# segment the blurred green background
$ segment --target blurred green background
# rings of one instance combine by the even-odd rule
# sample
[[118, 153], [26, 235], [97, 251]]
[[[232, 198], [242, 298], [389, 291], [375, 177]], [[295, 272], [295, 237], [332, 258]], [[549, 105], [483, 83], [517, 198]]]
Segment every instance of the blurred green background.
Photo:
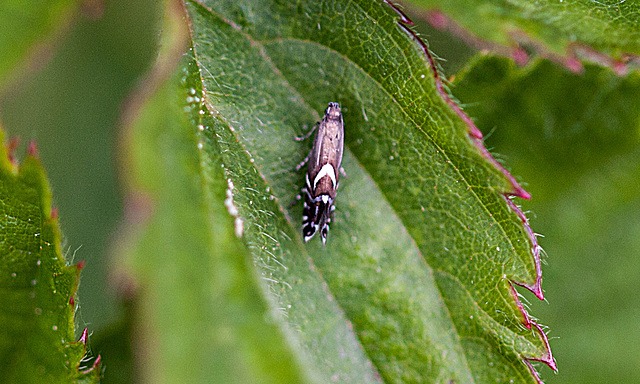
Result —
[[122, 213], [122, 202], [118, 184], [118, 129], [121, 107], [139, 79], [151, 65], [156, 53], [160, 3], [152, 0], [113, 0], [109, 1], [90, 1], [83, 3], [74, 22], [53, 45], [49, 62], [38, 63], [42, 70], [27, 75], [0, 100], [1, 118], [7, 137], [20, 137], [21, 147], [15, 153], [21, 158], [24, 154], [24, 148], [31, 139], [36, 141], [53, 190], [54, 205], [58, 207], [63, 235], [63, 249], [69, 260], [86, 260], [86, 267], [82, 272], [79, 293], [80, 309], [76, 317], [79, 331], [86, 327], [93, 332], [115, 320], [118, 305], [113, 291], [107, 284], [109, 248]]
[[[638, 175], [640, 130], [636, 113], [625, 120], [636, 123], [622, 126], [615, 132], [598, 134], [570, 122], [552, 121], [550, 130], [539, 130], [523, 116], [481, 127], [488, 135], [487, 146], [502, 157], [506, 166], [522, 179], [533, 196], [531, 201], [519, 201], [529, 213], [533, 230], [544, 235], [540, 240], [548, 255], [543, 270], [543, 286], [548, 303], [539, 303], [528, 291], [522, 294], [530, 301], [531, 313], [547, 326], [560, 372], [556, 375], [542, 367], [543, 377], [547, 383], [640, 382], [640, 278], [640, 179]], [[126, 98], [152, 63], [155, 56], [160, 12], [159, 3], [151, 0], [86, 1], [76, 21], [58, 41], [48, 63], [38, 72], [30, 74], [0, 99], [1, 118], [7, 136], [20, 136], [22, 144], [19, 157], [28, 141], [36, 140], [51, 183], [65, 239], [64, 251], [76, 261], [86, 259], [79, 292], [78, 329], [88, 328], [102, 342], [93, 352], [104, 354], [105, 384], [125, 379], [114, 374], [115, 354], [110, 361], [108, 336], [123, 312], [115, 293], [118, 288], [109, 284], [109, 253], [122, 213], [122, 202], [118, 182], [118, 132], [120, 112]], [[430, 29], [424, 22], [416, 20], [417, 27], [437, 55], [447, 76], [455, 74], [473, 54], [472, 50], [447, 34]], [[483, 101], [462, 99], [474, 118], [474, 104]], [[580, 76], [575, 76], [574, 93], [581, 93]], [[534, 95], [545, 102], [547, 95]], [[636, 108], [633, 99], [626, 108]], [[563, 135], [571, 128], [572, 136]], [[556, 73], [562, 69], [546, 68]]]

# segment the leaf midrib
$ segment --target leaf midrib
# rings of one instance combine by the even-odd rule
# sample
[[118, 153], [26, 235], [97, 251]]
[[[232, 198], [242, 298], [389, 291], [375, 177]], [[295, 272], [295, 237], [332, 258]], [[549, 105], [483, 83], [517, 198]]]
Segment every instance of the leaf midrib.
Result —
[[[382, 91], [388, 96], [391, 101], [390, 103], [395, 104], [403, 115], [411, 122], [415, 125], [419, 132], [423, 133], [428, 139], [440, 152], [447, 160], [447, 164], [451, 164], [455, 173], [463, 180], [468, 190], [471, 190], [476, 200], [491, 219], [500, 229], [504, 237], [512, 247], [512, 249], [516, 249], [501, 223], [497, 221], [480, 198], [474, 187], [468, 183], [467, 179], [460, 171], [461, 167], [454, 166], [455, 162], [451, 160], [442, 148], [411, 116], [406, 110], [384, 86], [360, 66], [341, 53], [328, 46], [312, 40], [289, 37], [280, 37], [258, 41], [251, 35], [201, 3], [197, 0], [194, 0], [200, 5], [209, 12], [213, 14], [232, 28], [250, 42], [252, 46], [259, 48], [259, 53], [267, 59], [270, 59], [264, 45], [286, 41], [292, 41], [315, 45], [334, 52], [342, 57], [356, 68], [374, 80]], [[266, 60], [267, 63], [282, 80], [284, 85], [297, 95], [304, 105], [317, 116], [317, 112], [306, 102], [306, 98], [302, 97], [296, 88], [292, 86], [286, 77], [282, 73], [272, 60]], [[391, 209], [393, 213], [403, 225], [403, 229], [407, 229], [406, 223], [398, 213], [393, 204], [390, 203], [384, 190], [380, 188], [377, 182], [362, 164], [358, 161], [357, 165], [366, 172], [370, 179], [385, 198], [385, 202]], [[460, 336], [456, 331], [456, 338], [459, 348], [463, 353], [465, 361], [465, 367], [469, 375], [473, 378], [472, 371], [469, 367], [465, 350], [462, 346]], [[280, 203], [280, 199], [276, 197], [278, 205], [285, 214], [285, 218], [290, 228], [297, 234], [292, 218]], [[405, 52], [384, 28], [378, 27], [393, 43], [402, 53], [405, 60], [408, 63], [407, 57]], [[407, 232], [415, 249], [432, 271], [435, 269], [427, 263], [420, 248], [415, 241], [408, 230]], [[256, 167], [257, 172], [267, 185], [269, 185], [268, 179], [259, 167]], [[445, 305], [450, 323], [453, 329], [457, 329], [451, 317], [449, 307]], [[236, 130], [232, 130], [242, 147], [246, 149], [244, 141], [240, 139], [239, 134]], [[365, 348], [362, 349], [374, 366], [378, 367]], [[425, 94], [429, 94], [424, 84], [418, 83], [420, 88]], [[490, 318], [493, 319], [488, 313], [478, 306], [478, 308]], [[438, 269], [434, 270], [445, 273], [450, 276], [455, 277], [445, 271]], [[221, 118], [229, 126], [227, 119], [220, 116], [217, 117]], [[364, 14], [369, 15], [363, 8], [356, 4], [361, 9]], [[206, 103], [211, 110], [215, 110], [210, 103]], [[356, 161], [358, 158], [347, 148]], [[308, 258], [309, 254], [305, 247], [304, 252]], [[436, 282], [436, 286], [441, 293], [443, 293]], [[461, 284], [469, 294], [473, 297], [463, 284]], [[468, 143], [472, 150], [474, 145]], [[370, 16], [368, 20], [374, 20]], [[374, 24], [379, 26], [379, 22]], [[431, 74], [431, 69], [427, 68]], [[410, 65], [409, 68], [414, 69]]]

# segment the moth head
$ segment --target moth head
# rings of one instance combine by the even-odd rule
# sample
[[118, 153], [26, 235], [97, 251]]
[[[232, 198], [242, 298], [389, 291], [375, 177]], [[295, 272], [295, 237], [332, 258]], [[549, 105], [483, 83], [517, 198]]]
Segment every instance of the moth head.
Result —
[[334, 102], [330, 102], [325, 112], [325, 115], [331, 119], [340, 119], [341, 117], [341, 108], [339, 104], [339, 103]]

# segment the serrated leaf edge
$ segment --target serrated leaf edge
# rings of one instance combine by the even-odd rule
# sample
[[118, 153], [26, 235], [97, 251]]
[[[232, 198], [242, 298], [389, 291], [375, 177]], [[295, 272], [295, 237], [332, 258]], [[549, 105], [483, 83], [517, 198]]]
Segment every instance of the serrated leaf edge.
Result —
[[527, 47], [533, 50], [536, 54], [565, 68], [573, 73], [579, 74], [584, 72], [583, 62], [591, 62], [610, 69], [619, 76], [626, 76], [630, 71], [640, 69], [640, 56], [629, 53], [622, 54], [620, 58], [616, 58], [599, 51], [585, 43], [575, 41], [567, 44], [565, 54], [559, 54], [550, 50], [543, 42], [534, 39], [528, 34], [520, 29], [511, 30], [508, 34], [508, 38], [513, 42], [514, 46], [503, 45], [478, 36], [462, 26], [444, 12], [438, 9], [420, 10], [416, 7], [408, 6], [422, 19], [429, 23], [435, 29], [449, 32], [469, 46], [481, 51], [489, 51], [495, 54], [512, 59], [520, 66], [526, 65], [532, 59], [523, 47]]
[[[23, 169], [30, 163], [35, 163], [39, 175], [38, 184], [38, 188], [40, 192], [41, 206], [45, 220], [43, 225], [54, 226], [56, 255], [61, 258], [63, 257], [60, 248], [60, 231], [57, 223], [58, 219], [58, 211], [57, 207], [51, 206], [50, 188], [44, 172], [44, 168], [41, 163], [38, 152], [37, 141], [30, 141], [26, 148], [27, 156], [21, 164], [17, 160], [15, 153], [19, 143], [19, 139], [15, 137], [10, 138], [8, 142], [4, 142], [4, 133], [0, 125], [0, 167], [15, 178], [19, 178]], [[85, 261], [82, 260], [75, 264], [65, 266], [65, 269], [75, 269], [75, 284], [69, 298], [68, 304], [76, 311], [76, 297], [80, 274], [85, 265]], [[99, 354], [90, 368], [83, 370], [80, 366], [84, 359], [83, 357], [76, 368], [76, 373], [81, 376], [85, 376], [95, 370], [97, 380], [100, 370], [101, 357]], [[78, 343], [82, 343], [84, 347], [85, 358], [88, 339], [88, 330], [86, 327], [77, 341], [66, 344], [67, 347]]]
[[[484, 145], [482, 132], [478, 129], [473, 121], [460, 107], [449, 92], [437, 66], [433, 56], [426, 45], [411, 28], [414, 24], [405, 13], [388, 0], [381, 0], [395, 11], [398, 16], [397, 24], [401, 30], [421, 48], [433, 75], [437, 91], [446, 103], [467, 126], [470, 143], [493, 167], [501, 173], [511, 186], [511, 190], [498, 192], [505, 200], [508, 206], [521, 220], [526, 233], [532, 245], [531, 252], [534, 259], [536, 274], [536, 282], [531, 285], [510, 280], [510, 287], [514, 301], [521, 312], [521, 321], [526, 328], [538, 333], [540, 338], [543, 342], [546, 353], [545, 357], [521, 357], [523, 362], [529, 369], [537, 382], [543, 383], [530, 361], [543, 362], [555, 371], [557, 370], [547, 337], [540, 325], [532, 321], [518, 297], [513, 284], [521, 286], [529, 290], [541, 300], [545, 299], [541, 288], [540, 247], [526, 217], [519, 207], [511, 201], [510, 197], [518, 197], [530, 200], [531, 196], [516, 180], [489, 152]], [[211, 12], [210, 8], [198, 0], [194, 0], [195, 3]], [[211, 104], [206, 105], [212, 111], [216, 111]], [[230, 20], [224, 20], [238, 30]], [[264, 178], [262, 172], [257, 172]], [[284, 213], [288, 220], [291, 219]]]
[[545, 364], [557, 372], [557, 367], [550, 348], [548, 337], [539, 324], [531, 320], [525, 308], [519, 299], [513, 284], [526, 288], [541, 300], [545, 300], [541, 286], [541, 264], [540, 255], [542, 248], [538, 243], [535, 235], [524, 212], [511, 200], [512, 196], [530, 200], [531, 196], [499, 162], [491, 155], [484, 145], [482, 132], [478, 129], [473, 121], [460, 107], [450, 94], [446, 88], [438, 67], [428, 47], [411, 28], [414, 24], [407, 15], [389, 0], [382, 1], [394, 10], [398, 14], [397, 24], [421, 49], [425, 57], [425, 61], [430, 67], [438, 93], [442, 98], [467, 126], [469, 139], [473, 145], [487, 161], [495, 167], [508, 180], [512, 187], [511, 191], [503, 191], [501, 194], [507, 205], [518, 217], [521, 221], [526, 234], [532, 245], [531, 252], [534, 259], [536, 272], [536, 282], [532, 285], [510, 280], [510, 285], [512, 296], [522, 314], [522, 323], [529, 329], [533, 328], [539, 335], [545, 346], [546, 356], [541, 358], [523, 356], [523, 361], [527, 366], [538, 383], [543, 383], [535, 369], [529, 361], [537, 361]]

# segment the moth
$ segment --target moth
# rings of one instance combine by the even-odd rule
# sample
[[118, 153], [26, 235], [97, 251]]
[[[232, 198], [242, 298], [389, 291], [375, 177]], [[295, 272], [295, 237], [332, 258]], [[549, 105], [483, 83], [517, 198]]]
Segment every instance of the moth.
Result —
[[318, 122], [305, 138], [317, 131], [312, 149], [306, 159], [301, 163], [299, 167], [308, 162], [308, 169], [306, 175], [306, 183], [303, 189], [304, 199], [302, 235], [307, 243], [319, 230], [323, 244], [326, 244], [326, 239], [335, 208], [334, 203], [338, 186], [341, 163], [343, 154], [344, 138], [343, 120], [340, 105], [334, 102], [329, 102], [322, 121]]

